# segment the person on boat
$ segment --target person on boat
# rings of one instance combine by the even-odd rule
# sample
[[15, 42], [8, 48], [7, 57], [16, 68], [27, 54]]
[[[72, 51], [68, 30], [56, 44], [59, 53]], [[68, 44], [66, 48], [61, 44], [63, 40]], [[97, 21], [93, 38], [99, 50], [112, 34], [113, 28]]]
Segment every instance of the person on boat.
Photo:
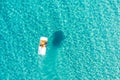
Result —
[[42, 48], [46, 46], [47, 42], [48, 41], [42, 40], [40, 41], [40, 45]]

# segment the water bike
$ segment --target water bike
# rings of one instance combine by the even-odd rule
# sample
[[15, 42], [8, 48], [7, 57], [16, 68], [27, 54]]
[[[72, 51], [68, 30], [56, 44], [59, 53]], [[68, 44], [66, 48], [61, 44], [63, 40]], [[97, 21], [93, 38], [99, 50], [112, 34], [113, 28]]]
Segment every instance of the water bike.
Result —
[[46, 47], [48, 40], [48, 38], [46, 37], [40, 37], [40, 41], [38, 49], [38, 54], [43, 56], [46, 55]]

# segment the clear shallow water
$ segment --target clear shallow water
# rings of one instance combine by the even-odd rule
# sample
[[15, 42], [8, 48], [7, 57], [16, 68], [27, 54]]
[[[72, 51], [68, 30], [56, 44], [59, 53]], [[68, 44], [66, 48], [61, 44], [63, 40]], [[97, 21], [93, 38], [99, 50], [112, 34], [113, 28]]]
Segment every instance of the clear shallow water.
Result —
[[[38, 0], [34, 1], [29, 1], [19, 0], [17, 3], [15, 0], [7, 1], [5, 0], [0, 2], [0, 46], [0, 80], [97, 80], [95, 79], [102, 80], [119, 80], [120, 78], [120, 20], [120, 0], [110, 0], [90, 1], [92, 0], [85, 1], [81, 0], [81, 1], [76, 0], [76, 1], [69, 0], [69, 1], [64, 0], [56, 1], [41, 1]], [[39, 36], [48, 36], [49, 40], [47, 48], [47, 55], [44, 57], [39, 56], [37, 50], [38, 52]], [[54, 32], [61, 30], [65, 36], [65, 38], [59, 46], [55, 47], [52, 42]]]

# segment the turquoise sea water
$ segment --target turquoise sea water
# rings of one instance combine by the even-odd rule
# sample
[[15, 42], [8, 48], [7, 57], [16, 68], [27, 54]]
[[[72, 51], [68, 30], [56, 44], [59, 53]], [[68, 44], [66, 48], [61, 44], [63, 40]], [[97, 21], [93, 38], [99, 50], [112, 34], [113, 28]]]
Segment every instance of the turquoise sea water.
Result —
[[[58, 0], [17, 0], [0, 0], [0, 80], [120, 80], [120, 0]], [[40, 36], [47, 36], [49, 40], [48, 43], [46, 56], [43, 57], [38, 55], [38, 50], [39, 40]], [[65, 38], [61, 41], [59, 45], [55, 46], [53, 43], [55, 31], [61, 31]]]

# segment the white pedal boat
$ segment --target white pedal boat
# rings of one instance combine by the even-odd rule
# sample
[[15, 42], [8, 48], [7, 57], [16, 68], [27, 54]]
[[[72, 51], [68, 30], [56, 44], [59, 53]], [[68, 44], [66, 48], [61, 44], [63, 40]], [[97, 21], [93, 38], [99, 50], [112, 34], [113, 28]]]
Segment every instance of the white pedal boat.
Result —
[[41, 36], [39, 45], [38, 50], [38, 54], [43, 56], [46, 55], [46, 47], [48, 40], [48, 38], [46, 37], [42, 37]]

